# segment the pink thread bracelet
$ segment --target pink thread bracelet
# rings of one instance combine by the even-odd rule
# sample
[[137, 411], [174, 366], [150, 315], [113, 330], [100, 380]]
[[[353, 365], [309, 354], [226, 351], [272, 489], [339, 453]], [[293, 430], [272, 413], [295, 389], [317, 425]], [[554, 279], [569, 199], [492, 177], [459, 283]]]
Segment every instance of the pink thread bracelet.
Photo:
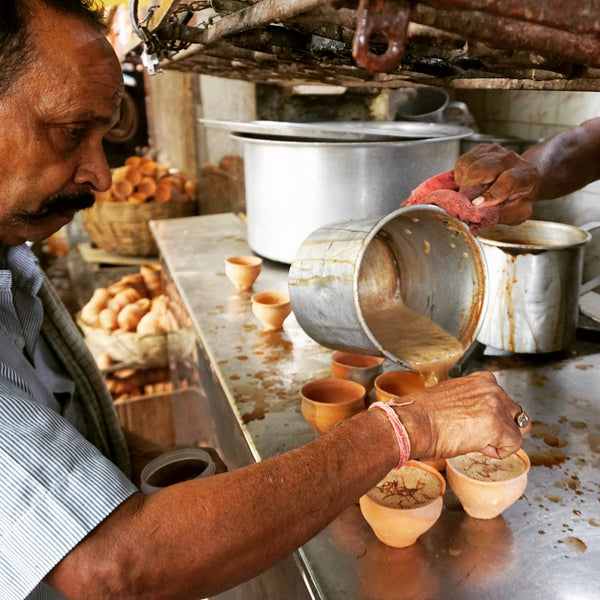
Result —
[[376, 402], [370, 405], [368, 410], [375, 408], [380, 408], [385, 412], [394, 430], [400, 451], [400, 460], [395, 468], [399, 469], [408, 461], [411, 449], [409, 437], [405, 427], [396, 413], [391, 406], [403, 406], [412, 404], [412, 401], [401, 403], [397, 403], [392, 400], [386, 403], [382, 402]]

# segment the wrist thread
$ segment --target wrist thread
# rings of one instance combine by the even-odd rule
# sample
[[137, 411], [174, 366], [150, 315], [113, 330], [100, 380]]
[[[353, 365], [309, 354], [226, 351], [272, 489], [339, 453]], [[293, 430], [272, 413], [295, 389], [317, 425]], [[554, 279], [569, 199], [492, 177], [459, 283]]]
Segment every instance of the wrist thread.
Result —
[[393, 400], [386, 403], [382, 402], [376, 402], [370, 405], [368, 409], [378, 408], [384, 411], [394, 430], [397, 442], [400, 452], [400, 456], [399, 461], [395, 468], [399, 469], [409, 460], [411, 449], [410, 440], [407, 431], [399, 417], [391, 406], [404, 406], [412, 404], [413, 401], [398, 403]]

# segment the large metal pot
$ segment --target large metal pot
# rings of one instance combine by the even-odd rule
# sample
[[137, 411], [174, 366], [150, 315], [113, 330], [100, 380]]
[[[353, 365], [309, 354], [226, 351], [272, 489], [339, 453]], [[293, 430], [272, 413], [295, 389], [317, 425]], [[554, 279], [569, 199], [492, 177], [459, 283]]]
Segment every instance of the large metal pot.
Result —
[[497, 225], [480, 231], [479, 240], [487, 262], [489, 275], [488, 306], [478, 338], [481, 343], [501, 350], [519, 353], [547, 353], [562, 350], [575, 339], [579, 305], [579, 299], [585, 246], [591, 237], [588, 231], [574, 226], [555, 222], [530, 220], [518, 226]]
[[[322, 227], [310, 234], [302, 244], [290, 268], [288, 280], [291, 303], [298, 322], [309, 336], [326, 347], [366, 354], [381, 355], [409, 369], [416, 368], [404, 358], [391, 352], [390, 347], [374, 331], [372, 324], [384, 306], [397, 306], [399, 316], [403, 305], [429, 318], [455, 337], [466, 350], [476, 339], [485, 307], [486, 271], [483, 255], [476, 240], [469, 232], [465, 224], [436, 207], [423, 205], [401, 208], [383, 217], [341, 222]], [[399, 325], [402, 336], [402, 326], [392, 313], [388, 330]]]
[[[266, 258], [286, 263], [291, 262], [305, 237], [318, 228], [332, 222], [385, 215], [397, 209], [414, 188], [429, 177], [452, 168], [459, 154], [460, 138], [471, 133], [470, 129], [458, 126], [426, 123], [427, 126], [439, 127], [440, 136], [398, 141], [368, 141], [280, 139], [242, 134], [233, 135], [242, 144], [245, 168], [246, 206], [248, 242], [253, 251]], [[393, 123], [396, 128], [419, 126], [414, 123]]]

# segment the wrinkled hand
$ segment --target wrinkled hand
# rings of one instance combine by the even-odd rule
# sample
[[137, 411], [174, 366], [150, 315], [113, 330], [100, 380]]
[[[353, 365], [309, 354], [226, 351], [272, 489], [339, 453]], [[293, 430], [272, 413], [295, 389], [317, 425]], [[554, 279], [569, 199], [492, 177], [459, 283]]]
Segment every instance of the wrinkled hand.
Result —
[[513, 417], [521, 410], [497, 383], [494, 376], [487, 372], [477, 372], [464, 377], [445, 381], [401, 398], [402, 402], [412, 400], [412, 404], [395, 409], [406, 427], [411, 441], [411, 457], [425, 459], [448, 458], [474, 451], [481, 451], [494, 458], [503, 458], [515, 452], [521, 447], [523, 434], [530, 432], [531, 424], [520, 430]]
[[500, 210], [500, 223], [511, 225], [516, 225], [526, 220], [531, 216], [532, 206], [537, 194], [539, 175], [537, 168], [526, 160], [514, 152], [493, 144], [479, 144], [457, 159], [454, 170], [454, 177], [461, 189], [479, 185], [490, 186], [481, 196], [482, 200], [477, 200], [473, 203], [477, 206], [486, 207], [498, 206]]

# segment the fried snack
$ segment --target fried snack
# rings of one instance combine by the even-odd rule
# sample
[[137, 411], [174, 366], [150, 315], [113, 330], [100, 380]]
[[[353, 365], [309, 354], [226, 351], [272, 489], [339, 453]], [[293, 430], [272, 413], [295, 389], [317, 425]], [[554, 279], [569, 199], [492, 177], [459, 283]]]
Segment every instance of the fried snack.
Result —
[[107, 300], [111, 297], [107, 288], [97, 288], [90, 299], [82, 308], [80, 314], [81, 320], [88, 325], [95, 326], [98, 320], [100, 311], [105, 307]]
[[140, 299], [123, 307], [117, 315], [117, 319], [118, 325], [121, 330], [131, 332], [135, 331], [141, 319], [148, 311], [150, 307], [150, 300], [147, 298], [140, 298]]
[[196, 183], [189, 180], [183, 172], [175, 171], [167, 166], [161, 164], [149, 157], [131, 156], [125, 160], [125, 164], [112, 170], [112, 186], [107, 192], [99, 192], [95, 194], [97, 202], [126, 202], [136, 204], [141, 204], [154, 201], [163, 202], [196, 200]]
[[107, 302], [107, 306], [118, 312], [126, 306], [138, 300], [142, 296], [134, 287], [127, 285]]
[[140, 273], [142, 277], [149, 296], [151, 299], [163, 293], [162, 270], [159, 264], [145, 263], [140, 266]]
[[115, 331], [119, 326], [117, 316], [118, 318], [118, 313], [114, 310], [108, 307], [101, 310], [98, 317], [98, 323], [100, 327], [109, 331]]

